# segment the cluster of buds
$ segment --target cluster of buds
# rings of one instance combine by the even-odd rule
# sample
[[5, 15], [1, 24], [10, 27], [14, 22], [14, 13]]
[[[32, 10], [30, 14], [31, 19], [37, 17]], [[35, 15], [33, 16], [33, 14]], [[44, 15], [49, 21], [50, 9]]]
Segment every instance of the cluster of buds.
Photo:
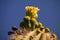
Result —
[[44, 28], [44, 27], [41, 22], [39, 22], [35, 19], [38, 17], [37, 13], [40, 9], [37, 7], [31, 6], [27, 6], [25, 7], [26, 11], [26, 15], [23, 20], [20, 24], [20, 28], [22, 29], [18, 30], [15, 25], [14, 27], [13, 25], [12, 30], [13, 31], [9, 31], [8, 34], [10, 36], [10, 40], [57, 40], [57, 38], [56, 34], [52, 33], [51, 32], [49, 28]]

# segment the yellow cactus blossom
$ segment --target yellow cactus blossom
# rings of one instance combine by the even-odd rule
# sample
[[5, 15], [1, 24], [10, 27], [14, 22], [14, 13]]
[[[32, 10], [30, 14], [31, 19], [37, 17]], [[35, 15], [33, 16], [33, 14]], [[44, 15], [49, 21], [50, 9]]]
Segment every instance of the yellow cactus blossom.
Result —
[[27, 13], [28, 11], [32, 12], [36, 12], [35, 13], [39, 11], [40, 9], [38, 7], [30, 6], [26, 6], [25, 8]]

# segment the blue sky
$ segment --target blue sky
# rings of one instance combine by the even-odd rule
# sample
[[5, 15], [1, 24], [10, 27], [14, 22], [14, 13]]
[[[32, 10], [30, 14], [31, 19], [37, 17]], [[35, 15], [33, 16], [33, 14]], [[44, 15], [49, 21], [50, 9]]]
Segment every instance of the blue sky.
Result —
[[60, 33], [60, 0], [0, 0], [0, 21], [1, 19], [0, 24], [0, 40], [8, 40], [8, 34], [7, 36], [8, 31], [12, 31], [11, 28], [13, 25], [16, 25], [18, 29], [20, 29], [19, 24], [23, 19], [23, 18], [26, 14], [25, 11], [25, 7], [28, 6], [35, 6], [41, 9], [40, 10], [38, 13], [38, 17], [39, 16], [37, 19], [37, 21], [39, 21], [46, 27], [50, 28], [50, 29], [52, 33], [56, 33], [59, 39], [60, 39], [60, 35], [59, 37]]

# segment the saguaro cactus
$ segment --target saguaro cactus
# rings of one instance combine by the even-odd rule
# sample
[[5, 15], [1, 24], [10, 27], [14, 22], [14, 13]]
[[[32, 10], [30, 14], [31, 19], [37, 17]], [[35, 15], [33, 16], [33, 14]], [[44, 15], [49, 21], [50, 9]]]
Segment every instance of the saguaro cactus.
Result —
[[51, 33], [50, 29], [48, 28], [44, 28], [44, 25], [43, 27], [42, 23], [37, 21], [36, 18], [38, 18], [38, 14], [37, 14], [40, 9], [37, 7], [31, 6], [27, 6], [25, 7], [26, 11], [26, 16], [24, 17], [22, 22], [20, 22], [20, 25], [21, 29], [19, 30], [15, 27], [17, 26], [13, 26], [12, 29], [14, 31], [9, 31], [8, 34], [10, 39], [8, 40], [57, 40], [57, 36], [55, 34]]

